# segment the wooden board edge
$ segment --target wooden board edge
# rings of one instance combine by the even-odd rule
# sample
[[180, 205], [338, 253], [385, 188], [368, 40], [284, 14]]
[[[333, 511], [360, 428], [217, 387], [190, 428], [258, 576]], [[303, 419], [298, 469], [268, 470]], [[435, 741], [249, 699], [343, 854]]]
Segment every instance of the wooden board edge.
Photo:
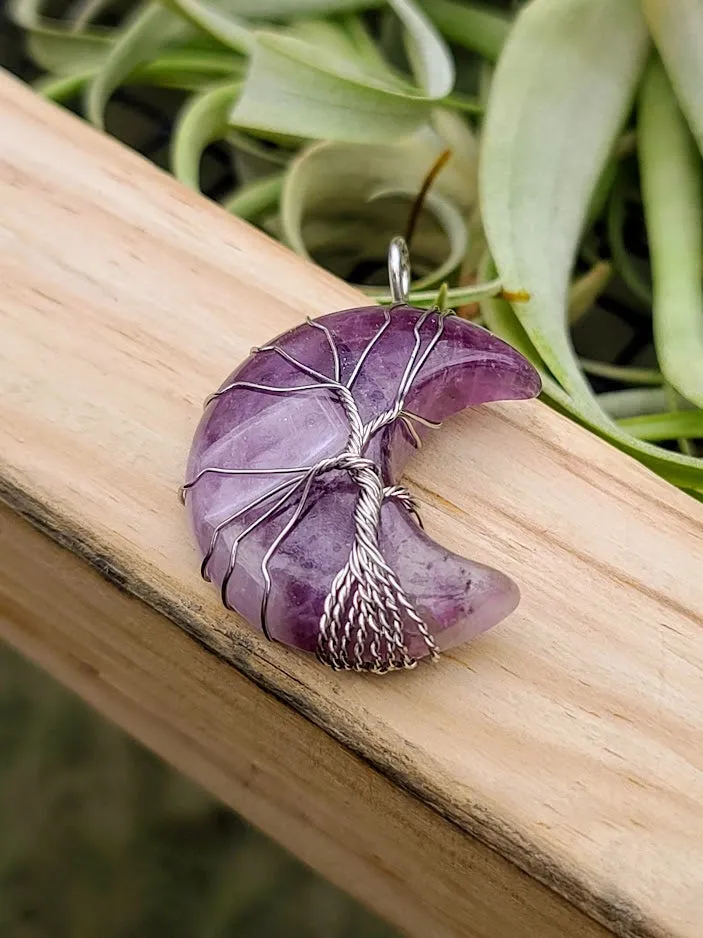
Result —
[[333, 740], [343, 750], [383, 778], [397, 790], [406, 794], [419, 809], [431, 811], [439, 823], [447, 823], [484, 849], [493, 852], [514, 868], [516, 874], [523, 875], [583, 916], [582, 933], [586, 922], [598, 929], [604, 927], [611, 933], [628, 938], [668, 938], [669, 933], [620, 896], [599, 893], [574, 870], [564, 869], [492, 814], [473, 804], [468, 818], [465, 806], [449, 803], [438, 796], [394, 759], [393, 753], [399, 750], [390, 743], [386, 748], [365, 747], [361, 736], [353, 736], [343, 727], [335, 723], [333, 715], [312, 696], [309, 688], [258, 654], [256, 637], [237, 645], [214, 646], [211, 628], [202, 625], [188, 603], [178, 604], [160, 593], [132, 566], [113, 556], [107, 547], [96, 542], [90, 533], [73, 527], [71, 521], [40, 500], [2, 471], [0, 466], [0, 498], [17, 516], [84, 566], [98, 574], [112, 589], [139, 602], [163, 619], [176, 625], [200, 646], [216, 656], [226, 666]]
[[[162, 615], [108, 581], [82, 559], [50, 539], [10, 509], [0, 506], [0, 636], [86, 700], [89, 704], [350, 893], [416, 938], [503, 938], [509, 927], [512, 938], [560, 938], [574, 933], [586, 938], [604, 938], [606, 931], [579, 910], [388, 779], [297, 712], [203, 648], [194, 645]], [[282, 758], [289, 746], [291, 759]]]

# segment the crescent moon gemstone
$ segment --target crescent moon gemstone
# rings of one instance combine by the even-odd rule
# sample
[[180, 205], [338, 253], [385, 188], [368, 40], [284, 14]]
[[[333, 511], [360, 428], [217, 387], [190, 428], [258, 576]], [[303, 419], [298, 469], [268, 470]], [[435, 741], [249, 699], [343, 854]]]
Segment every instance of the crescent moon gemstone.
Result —
[[408, 666], [487, 630], [514, 610], [520, 597], [516, 586], [504, 573], [461, 557], [432, 541], [422, 530], [411, 493], [399, 484], [403, 466], [428, 430], [468, 406], [494, 401], [528, 399], [540, 393], [540, 378], [524, 356], [483, 329], [451, 314], [402, 306], [390, 310], [375, 306], [336, 312], [298, 326], [252, 354], [210, 398], [193, 441], [183, 494], [203, 559], [202, 574], [219, 585], [223, 602], [271, 639], [308, 651], [336, 669], [385, 671]]

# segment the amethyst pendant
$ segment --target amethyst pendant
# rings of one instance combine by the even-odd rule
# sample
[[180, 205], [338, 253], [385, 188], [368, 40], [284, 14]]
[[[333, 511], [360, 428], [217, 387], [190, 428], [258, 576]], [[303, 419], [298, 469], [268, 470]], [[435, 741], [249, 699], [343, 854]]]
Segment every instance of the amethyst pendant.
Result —
[[495, 625], [515, 608], [520, 598], [515, 584], [501, 572], [467, 560], [436, 544], [422, 531], [412, 494], [399, 483], [403, 466], [428, 429], [468, 406], [492, 401], [531, 398], [540, 392], [540, 377], [522, 355], [484, 330], [451, 314], [397, 305], [346, 310], [310, 320], [254, 352], [210, 399], [193, 441], [183, 493], [203, 559], [202, 574], [219, 585], [223, 601], [271, 639], [312, 652], [335, 669], [386, 671], [413, 666], [418, 658], [438, 653]]

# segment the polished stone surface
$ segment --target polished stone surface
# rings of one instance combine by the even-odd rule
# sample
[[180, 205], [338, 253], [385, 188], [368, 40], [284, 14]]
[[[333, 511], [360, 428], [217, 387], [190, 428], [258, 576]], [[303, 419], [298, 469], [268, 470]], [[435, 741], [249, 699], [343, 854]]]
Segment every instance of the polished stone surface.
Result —
[[[310, 466], [345, 449], [350, 423], [333, 389], [321, 388], [278, 394], [239, 386], [224, 393], [207, 406], [193, 442], [186, 477], [191, 481], [206, 467], [261, 469]], [[520, 597], [516, 585], [501, 572], [465, 559], [431, 541], [400, 502], [389, 499], [382, 509], [379, 543], [384, 556], [442, 649], [460, 643], [495, 625], [515, 608]], [[332, 470], [314, 480], [298, 523], [270, 558], [271, 587], [266, 621], [270, 637], [311, 652], [315, 650], [323, 604], [335, 574], [346, 564], [354, 534], [353, 512], [359, 488], [346, 471]], [[444, 319], [444, 332], [416, 376], [407, 395], [405, 410], [432, 421], [440, 421], [469, 406], [490, 401], [531, 398], [540, 392], [539, 376], [523, 356], [482, 328], [453, 316]], [[392, 311], [390, 323], [358, 373], [352, 391], [362, 420], [368, 421], [391, 406], [413, 350], [420, 311], [402, 307]], [[215, 527], [297, 475], [227, 475], [207, 473], [187, 492], [188, 513], [203, 555], [209, 550]], [[299, 491], [282, 509], [241, 539], [226, 591], [227, 602], [260, 630], [264, 580], [261, 567], [266, 552], [297, 506]], [[332, 313], [316, 321], [326, 327], [338, 350], [341, 382], [347, 382], [362, 353], [385, 321], [380, 306]], [[321, 384], [271, 349], [254, 353], [223, 383], [249, 382], [278, 388]], [[398, 420], [375, 433], [364, 454], [379, 463], [385, 485], [395, 484], [415, 445], [403, 421]], [[277, 346], [305, 365], [332, 379], [335, 359], [325, 331], [305, 323], [276, 340]], [[286, 493], [270, 497], [222, 528], [207, 568], [213, 582], [222, 585], [237, 537]], [[408, 651], [417, 657], [427, 653], [427, 647], [409, 622], [405, 635]], [[422, 325], [420, 355], [435, 335], [440, 318], [433, 312]], [[420, 437], [430, 431], [415, 421]]]

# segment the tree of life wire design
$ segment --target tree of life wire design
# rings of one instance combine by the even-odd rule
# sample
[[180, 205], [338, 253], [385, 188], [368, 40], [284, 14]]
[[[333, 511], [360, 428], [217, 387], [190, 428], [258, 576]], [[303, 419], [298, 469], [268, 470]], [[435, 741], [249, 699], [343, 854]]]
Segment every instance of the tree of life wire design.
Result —
[[[326, 457], [313, 466], [242, 469], [206, 466], [180, 489], [183, 503], [187, 492], [209, 473], [233, 476], [254, 475], [285, 476], [283, 481], [216, 525], [200, 569], [204, 579], [209, 580], [208, 567], [223, 529], [273, 498], [278, 498], [235, 537], [221, 588], [222, 603], [229, 609], [228, 591], [241, 542], [266, 521], [286, 510], [301, 493], [291, 516], [267, 549], [260, 565], [264, 584], [260, 613], [261, 630], [270, 641], [267, 614], [272, 584], [270, 573], [270, 560], [301, 518], [314, 481], [331, 470], [345, 470], [360, 491], [354, 510], [355, 533], [348, 560], [334, 579], [324, 603], [318, 630], [317, 659], [337, 670], [372, 671], [376, 673], [413, 668], [417, 663], [407, 650], [403, 621], [412, 622], [434, 661], [440, 656], [435, 640], [380, 551], [379, 542], [381, 511], [385, 500], [396, 499], [423, 525], [411, 493], [401, 485], [384, 486], [381, 467], [363, 454], [375, 433], [399, 420], [418, 449], [422, 444], [414, 423], [437, 429], [441, 425], [407, 410], [406, 399], [414, 381], [441, 338], [450, 311], [433, 308], [420, 314], [413, 329], [414, 343], [390, 408], [364, 424], [351, 390], [366, 361], [391, 324], [391, 311], [407, 304], [411, 272], [407, 245], [401, 236], [391, 239], [388, 254], [388, 269], [393, 305], [383, 311], [383, 322], [363, 350], [346, 382], [341, 382], [341, 358], [331, 331], [321, 322], [307, 318], [307, 325], [323, 332], [331, 352], [333, 375], [324, 374], [301, 362], [275, 343], [252, 350], [252, 354], [274, 352], [315, 383], [285, 387], [236, 380], [209, 397], [204, 406], [239, 387], [275, 395], [324, 390], [331, 392], [344, 411], [350, 429], [346, 445], [336, 456]], [[423, 350], [421, 333], [424, 323], [434, 315], [436, 328]]]
[[[241, 543], [262, 524], [295, 504], [292, 514], [267, 549], [260, 565], [264, 586], [260, 611], [262, 632], [270, 639], [267, 614], [272, 585], [270, 566], [273, 556], [301, 518], [314, 481], [331, 470], [345, 470], [359, 489], [354, 512], [355, 532], [348, 560], [333, 581], [325, 601], [318, 629], [317, 658], [336, 670], [372, 671], [378, 673], [415, 667], [417, 661], [407, 651], [403, 622], [411, 622], [424, 642], [432, 659], [440, 655], [436, 642], [379, 549], [379, 532], [382, 506], [387, 499], [396, 499], [421, 522], [414, 499], [405, 487], [398, 485], [384, 486], [380, 465], [364, 456], [369, 441], [379, 431], [400, 419], [417, 447], [421, 443], [414, 422], [436, 429], [440, 425], [405, 409], [406, 400], [416, 378], [442, 336], [448, 312], [432, 309], [420, 313], [414, 326], [414, 343], [391, 406], [367, 422], [363, 422], [352, 389], [366, 361], [391, 324], [391, 310], [383, 309], [383, 322], [365, 347], [345, 383], [341, 381], [341, 358], [332, 333], [323, 323], [307, 318], [307, 325], [323, 332], [332, 356], [332, 375], [325, 374], [305, 364], [274, 343], [253, 350], [254, 354], [275, 353], [314, 382], [282, 387], [235, 380], [210, 396], [204, 405], [241, 388], [269, 394], [286, 394], [328, 391], [335, 397], [345, 414], [350, 429], [346, 444], [340, 452], [309, 466], [242, 469], [209, 466], [202, 469], [180, 489], [182, 497], [207, 474], [286, 476], [284, 480], [223, 520], [215, 527], [200, 570], [204, 578], [209, 581], [208, 567], [223, 530], [258, 507], [264, 510], [235, 537], [221, 588], [222, 603], [230, 610], [228, 591]], [[434, 318], [435, 330], [423, 349], [422, 328], [429, 318]]]

